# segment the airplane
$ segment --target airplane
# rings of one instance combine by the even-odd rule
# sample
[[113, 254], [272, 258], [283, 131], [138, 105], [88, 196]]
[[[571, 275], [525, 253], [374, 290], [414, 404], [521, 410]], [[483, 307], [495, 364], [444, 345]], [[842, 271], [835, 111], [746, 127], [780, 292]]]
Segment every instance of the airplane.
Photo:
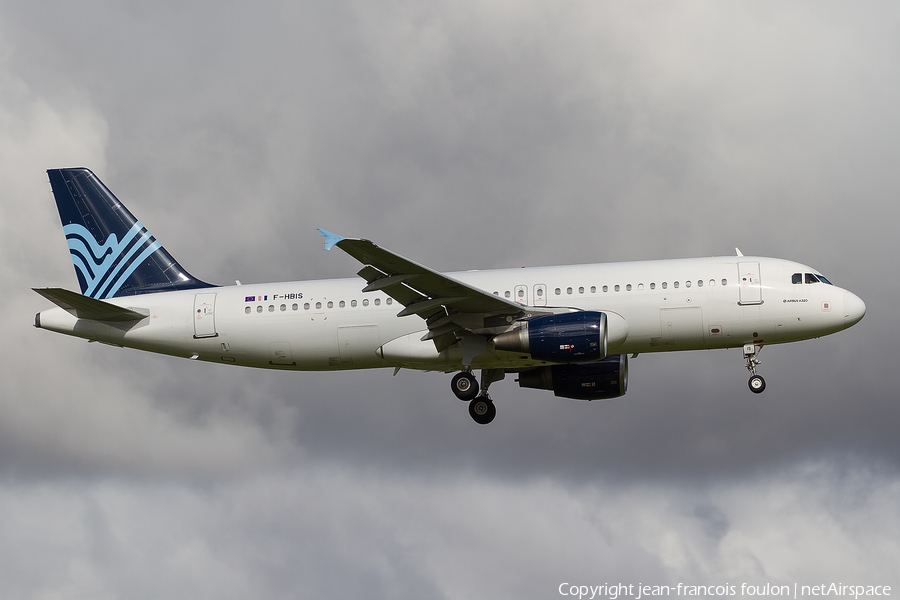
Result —
[[440, 273], [364, 239], [345, 238], [320, 228], [327, 249], [339, 248], [362, 264], [356, 278], [217, 286], [191, 276], [87, 167], [47, 170], [81, 293], [53, 287], [33, 289], [57, 306], [35, 314], [35, 327], [106, 344], [226, 365], [300, 371], [330, 371], [383, 368], [452, 372], [451, 389], [467, 406], [474, 422], [487, 425], [495, 418], [496, 408], [488, 392], [490, 385], [514, 373], [520, 387], [552, 391], [558, 397], [601, 401], [625, 395], [628, 384], [629, 359], [642, 353], [742, 347], [751, 392], [762, 393], [767, 383], [757, 371], [761, 347], [821, 337], [849, 328], [863, 318], [867, 307], [857, 295], [834, 285], [816, 269], [788, 260], [743, 255], [695, 258]]

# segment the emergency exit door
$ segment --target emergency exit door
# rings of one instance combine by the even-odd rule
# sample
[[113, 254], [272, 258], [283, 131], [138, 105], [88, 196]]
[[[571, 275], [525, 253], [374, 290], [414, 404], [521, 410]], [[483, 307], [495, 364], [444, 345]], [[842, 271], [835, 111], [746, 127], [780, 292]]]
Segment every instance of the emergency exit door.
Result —
[[519, 303], [524, 305], [528, 305], [528, 286], [524, 285], [517, 285], [514, 290], [515, 296], [514, 300]]

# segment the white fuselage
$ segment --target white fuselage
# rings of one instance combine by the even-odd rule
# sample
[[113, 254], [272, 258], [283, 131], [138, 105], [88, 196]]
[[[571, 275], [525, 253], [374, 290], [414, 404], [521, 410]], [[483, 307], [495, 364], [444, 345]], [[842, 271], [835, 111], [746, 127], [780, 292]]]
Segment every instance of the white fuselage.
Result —
[[[738, 256], [460, 272], [448, 275], [465, 283], [531, 307], [564, 307], [608, 313], [609, 354], [710, 349], [781, 343], [823, 336], [849, 327], [861, 319], [866, 308], [860, 299], [846, 290], [824, 283], [792, 283], [792, 274], [817, 272], [809, 267], [787, 260]], [[462, 350], [458, 344], [438, 354], [432, 341], [420, 339], [428, 332], [424, 320], [415, 315], [396, 317], [404, 307], [381, 292], [362, 293], [363, 282], [356, 278], [244, 285], [119, 297], [106, 301], [150, 314], [138, 323], [119, 324], [78, 319], [59, 307], [39, 312], [38, 325], [43, 328], [96, 341], [205, 361], [253, 367], [301, 370], [334, 370], [385, 367], [398, 367], [446, 371], [462, 368]], [[475, 358], [471, 367], [517, 369], [546, 364], [519, 353], [494, 351], [489, 344], [487, 352]]]

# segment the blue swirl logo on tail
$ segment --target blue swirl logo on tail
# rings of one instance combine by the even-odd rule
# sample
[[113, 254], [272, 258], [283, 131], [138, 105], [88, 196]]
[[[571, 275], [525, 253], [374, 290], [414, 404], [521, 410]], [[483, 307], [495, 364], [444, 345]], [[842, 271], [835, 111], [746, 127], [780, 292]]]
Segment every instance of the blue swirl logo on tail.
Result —
[[114, 233], [110, 234], [106, 241], [102, 244], [97, 241], [87, 228], [79, 224], [70, 224], [63, 227], [72, 259], [75, 267], [84, 281], [82, 294], [93, 298], [102, 299], [113, 297], [128, 278], [151, 255], [158, 250], [161, 246], [138, 221], [119, 241]]

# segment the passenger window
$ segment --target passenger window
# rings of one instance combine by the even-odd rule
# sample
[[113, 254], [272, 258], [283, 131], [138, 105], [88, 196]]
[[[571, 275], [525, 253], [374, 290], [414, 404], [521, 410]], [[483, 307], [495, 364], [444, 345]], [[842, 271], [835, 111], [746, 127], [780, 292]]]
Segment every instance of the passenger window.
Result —
[[632, 289], [632, 284], [627, 284], [626, 287], [626, 291], [631, 291]]
[[511, 296], [511, 292], [509, 291], [505, 291], [504, 296], [506, 298], [510, 298]]
[[691, 282], [689, 279], [685, 284], [687, 288], [690, 288], [691, 286]]
[[327, 308], [332, 309], [334, 305], [333, 301], [328, 301], [327, 306]]
[[339, 302], [339, 308], [344, 308], [345, 306], [345, 300], [344, 302], [343, 300]]
[[293, 311], [297, 311], [298, 309], [299, 308], [297, 303], [293, 303], [295, 304], [292, 304], [292, 309]]
[[641, 291], [644, 289], [644, 284], [642, 283], [638, 285], [638, 290]]
[[306, 302], [308, 303], [304, 303], [304, 310], [309, 310], [310, 308], [310, 303]]
[[578, 291], [580, 295], [584, 293], [584, 287], [579, 287]]
[[673, 285], [674, 285], [674, 288], [679, 288], [679, 282], [677, 281], [675, 281]]
[[378, 298], [377, 298], [374, 300], [374, 304], [377, 306], [379, 306], [381, 304], [381, 300]]
[[322, 303], [320, 302], [316, 302], [315, 307], [318, 310], [322, 308]]
[[393, 298], [388, 297], [386, 300], [386, 304], [389, 305], [391, 305], [393, 300], [391, 299]]
[[594, 292], [595, 294], [597, 289], [596, 286], [591, 286], [590, 291], [593, 295]]
[[369, 301], [368, 299], [364, 299], [362, 302], [362, 304], [365, 308], [366, 307], [369, 305]]
[[664, 289], [667, 289], [667, 282], [662, 282], [661, 286], [663, 290]]
[[620, 287], [618, 284], [614, 286], [614, 290], [615, 292], [619, 292], [620, 291]]
[[568, 295], [571, 295], [573, 293], [573, 289], [570, 287], [568, 287], [567, 290], [566, 289]]
[[252, 307], [249, 306], [245, 307], [245, 312], [246, 314], [250, 314], [251, 312], [251, 308]]
[[608, 291], [608, 287], [609, 286], [605, 285], [602, 287], [602, 291], [605, 293], [609, 292]]
[[538, 288], [536, 291], [537, 296], [541, 297], [544, 295], [544, 291], [542, 288]]
[[802, 274], [800, 273], [794, 273], [792, 276], [792, 284], [802, 284]]
[[282, 311], [282, 312], [286, 311], [286, 306], [285, 304], [281, 304], [280, 307], [280, 311]]
[[727, 286], [727, 279], [724, 279], [724, 277], [721, 281], [722, 286]]
[[561, 295], [561, 289], [559, 288], [555, 288], [555, 295]]
[[274, 305], [269, 305], [268, 307], [268, 311], [270, 312], [274, 312]]
[[650, 289], [653, 290], [655, 290], [656, 286], [655, 282], [650, 284]]
[[697, 284], [698, 286], [699, 287], [703, 287], [703, 282], [702, 280], [698, 280]]
[[356, 307], [357, 305], [357, 300], [353, 299], [355, 300], [351, 300], [351, 307]]
[[263, 311], [263, 307], [260, 305], [258, 305], [257, 308], [257, 313], [262, 313]]
[[709, 286], [712, 287], [716, 286], [715, 285], [715, 280], [713, 279], [712, 278], [709, 282]]
[[523, 299], [525, 294], [524, 290], [520, 289], [517, 291], [518, 298]]

